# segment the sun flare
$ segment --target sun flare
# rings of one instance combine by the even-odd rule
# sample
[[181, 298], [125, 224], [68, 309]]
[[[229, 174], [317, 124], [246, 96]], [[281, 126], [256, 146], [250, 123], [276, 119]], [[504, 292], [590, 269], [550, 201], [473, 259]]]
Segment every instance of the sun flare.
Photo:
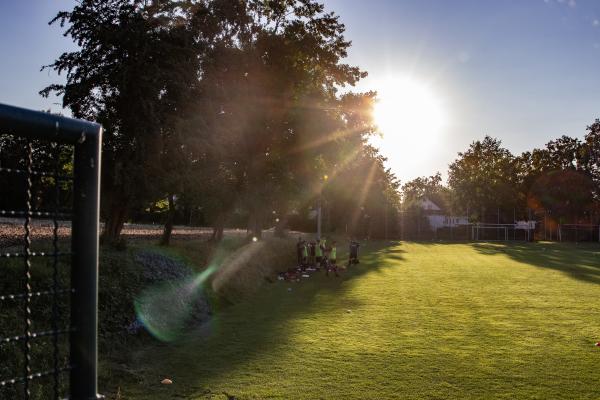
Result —
[[378, 100], [373, 109], [373, 117], [382, 135], [381, 139], [376, 140], [378, 145], [403, 154], [408, 155], [412, 158], [418, 157], [420, 152], [429, 148], [438, 141], [446, 123], [446, 116], [441, 100], [431, 87], [427, 85], [412, 79], [389, 79], [384, 82], [378, 91]]

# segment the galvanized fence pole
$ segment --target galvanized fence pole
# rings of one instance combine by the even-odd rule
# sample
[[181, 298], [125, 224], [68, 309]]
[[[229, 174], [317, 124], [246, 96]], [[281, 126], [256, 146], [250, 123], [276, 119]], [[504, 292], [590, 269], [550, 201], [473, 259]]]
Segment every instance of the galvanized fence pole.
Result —
[[74, 367], [71, 371], [71, 400], [86, 400], [97, 399], [97, 340], [98, 318], [97, 312], [98, 292], [98, 255], [99, 241], [98, 236], [99, 222], [100, 168], [100, 147], [102, 130], [99, 126], [98, 131], [83, 133], [75, 146], [74, 175], [74, 212], [72, 230], [72, 282], [74, 291], [72, 297], [72, 322], [74, 329], [71, 335], [71, 357]]

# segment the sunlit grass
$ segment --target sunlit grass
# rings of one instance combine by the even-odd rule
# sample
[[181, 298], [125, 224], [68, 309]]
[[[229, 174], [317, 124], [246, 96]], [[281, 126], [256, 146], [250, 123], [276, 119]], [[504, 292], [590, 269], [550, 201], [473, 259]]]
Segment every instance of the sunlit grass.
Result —
[[[163, 399], [178, 395], [184, 398], [225, 398], [224, 392], [239, 399], [306, 399], [531, 398], [550, 399], [597, 398], [597, 370], [600, 352], [593, 344], [600, 339], [600, 267], [600, 250], [597, 246], [581, 247], [547, 244], [474, 245], [466, 244], [406, 244], [373, 245], [361, 264], [338, 279], [315, 276], [298, 284], [274, 283], [252, 300], [232, 307], [220, 315], [212, 336], [202, 337], [198, 335], [176, 345], [163, 345], [147, 349], [136, 357], [130, 366], [141, 381], [114, 380], [126, 398]], [[159, 385], [164, 377], [172, 378], [174, 385]]]

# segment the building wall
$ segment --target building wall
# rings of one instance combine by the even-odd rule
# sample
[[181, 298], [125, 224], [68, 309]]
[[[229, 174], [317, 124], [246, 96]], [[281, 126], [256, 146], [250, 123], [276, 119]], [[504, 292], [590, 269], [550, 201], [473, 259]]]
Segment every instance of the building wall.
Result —
[[430, 225], [431, 229], [436, 230], [440, 228], [449, 227], [457, 227], [463, 225], [469, 225], [468, 217], [464, 216], [452, 216], [452, 217], [444, 215], [438, 214], [431, 214], [426, 216]]

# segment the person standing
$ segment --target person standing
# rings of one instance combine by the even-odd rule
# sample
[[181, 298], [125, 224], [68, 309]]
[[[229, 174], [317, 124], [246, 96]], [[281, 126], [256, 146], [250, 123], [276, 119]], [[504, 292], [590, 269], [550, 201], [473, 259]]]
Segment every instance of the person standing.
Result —
[[333, 271], [334, 272], [336, 277], [339, 277], [337, 265], [337, 251], [336, 242], [332, 240], [332, 244], [331, 247], [327, 250], [329, 250], [329, 255], [328, 259], [329, 261], [327, 270], [326, 274], [327, 276], [329, 275], [329, 271]]
[[298, 237], [297, 246], [297, 262], [299, 267], [302, 266], [303, 250], [303, 245], [304, 241], [303, 241], [301, 236]]
[[352, 239], [350, 242], [349, 250], [349, 254], [348, 267], [352, 264], [359, 264], [358, 253], [360, 244], [356, 241]]
[[323, 250], [320, 239], [316, 240], [315, 250], [315, 254], [316, 268], [320, 269], [321, 266], [323, 261]]
[[304, 241], [302, 241], [302, 246], [301, 248], [302, 254], [301, 267], [303, 271], [307, 266], [308, 264], [308, 243]]
[[316, 243], [315, 241], [311, 241], [308, 245], [308, 256], [309, 256], [308, 260], [308, 264], [311, 268], [316, 266]]
[[336, 241], [333, 241], [331, 247], [329, 251], [329, 256], [330, 262], [334, 265], [336, 265], [337, 257], [337, 245]]

